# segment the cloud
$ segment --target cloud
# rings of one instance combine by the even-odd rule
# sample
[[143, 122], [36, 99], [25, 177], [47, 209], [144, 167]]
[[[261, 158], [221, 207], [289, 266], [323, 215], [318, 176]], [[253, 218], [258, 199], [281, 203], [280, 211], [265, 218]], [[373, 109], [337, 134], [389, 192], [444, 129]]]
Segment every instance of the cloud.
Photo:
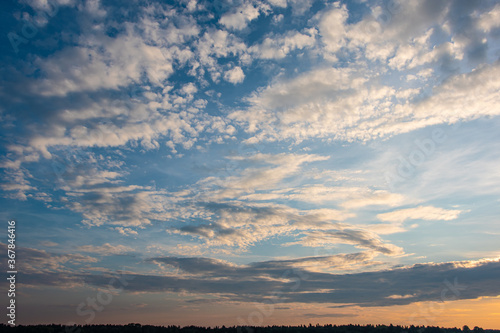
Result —
[[408, 294], [409, 295], [391, 295], [386, 297], [386, 298], [391, 299], [406, 299], [414, 297], [416, 295], [412, 295]]
[[289, 222], [296, 216], [293, 209], [285, 206], [271, 205], [252, 205], [232, 201], [234, 202], [211, 202], [203, 204], [199, 209], [192, 212], [193, 216], [206, 216], [205, 222], [199, 223], [192, 223], [167, 231], [170, 232], [185, 235], [196, 236], [205, 242], [205, 246], [216, 247], [231, 247], [240, 250], [247, 250], [249, 246], [266, 239], [285, 234], [295, 229]]
[[65, 206], [74, 211], [82, 213], [84, 219], [83, 223], [90, 226], [98, 226], [106, 224], [117, 225], [123, 227], [137, 227], [151, 224], [151, 220], [167, 221], [180, 213], [175, 211], [175, 202], [178, 200], [164, 191], [155, 191], [150, 188], [138, 186], [118, 187], [113, 187], [112, 186], [95, 188], [86, 190], [70, 190], [63, 199]]
[[224, 74], [224, 79], [229, 82], [234, 84], [241, 83], [242, 83], [245, 77], [245, 75], [240, 67], [237, 66], [232, 69], [228, 71]]
[[[199, 181], [200, 186], [207, 186], [212, 189], [209, 193], [211, 198], [229, 198], [246, 193], [251, 193], [258, 190], [269, 190], [276, 186], [286, 178], [297, 174], [306, 163], [329, 160], [329, 156], [323, 156], [312, 154], [289, 154], [283, 153], [271, 155], [273, 154], [254, 153], [248, 156], [228, 156], [229, 161], [235, 163], [229, 165], [227, 176], [216, 178], [212, 177]], [[212, 188], [214, 184], [219, 188], [214, 191]]]
[[116, 227], [113, 229], [116, 230], [121, 234], [126, 236], [131, 235], [138, 235], [138, 232], [130, 228]]
[[86, 245], [80, 246], [76, 249], [82, 252], [99, 254], [104, 256], [122, 254], [132, 252], [136, 252], [131, 247], [118, 244], [119, 245], [113, 245], [109, 243], [105, 243], [102, 245]]
[[346, 25], [346, 21], [349, 15], [347, 9], [345, 5], [341, 6], [338, 2], [333, 4], [333, 9], [325, 12], [319, 24], [320, 30], [320, 34], [325, 45], [325, 49], [330, 52], [334, 53], [341, 49], [345, 45]]
[[[267, 203], [251, 203], [233, 201], [229, 202], [207, 202], [201, 211], [206, 218], [207, 222], [199, 223], [192, 223], [169, 229], [169, 233], [194, 236], [204, 241], [206, 246], [213, 247], [232, 247], [241, 250], [246, 250], [257, 243], [270, 238], [288, 235], [293, 235], [298, 241], [286, 243], [282, 246], [299, 245], [310, 247], [331, 247], [337, 244], [350, 244], [358, 248], [367, 249], [390, 256], [399, 255], [404, 253], [402, 248], [382, 241], [375, 233], [363, 230], [344, 222], [338, 222], [353, 216], [353, 214], [331, 209], [322, 209], [298, 210], [287, 206]], [[195, 216], [202, 215], [198, 212]]]
[[[88, 45], [65, 49], [45, 60], [39, 59], [39, 69], [45, 73], [45, 78], [32, 87], [33, 92], [45, 96], [64, 96], [71, 92], [94, 91], [100, 89], [117, 89], [139, 81], [142, 74], [146, 75], [153, 84], [159, 84], [173, 73], [171, 60], [166, 59], [160, 48], [146, 45], [142, 39], [137, 36], [129, 35], [116, 38], [103, 37], [97, 45]], [[106, 45], [106, 53], [100, 51], [101, 45]], [[109, 75], [103, 76], [103, 71]]]
[[219, 23], [230, 29], [241, 30], [247, 27], [248, 23], [257, 18], [258, 18], [261, 12], [265, 12], [269, 10], [269, 8], [267, 5], [260, 3], [254, 4], [250, 2], [244, 2], [243, 4], [236, 8], [231, 12], [225, 14], [220, 18]]
[[[236, 110], [228, 116], [245, 128], [254, 142], [293, 140], [297, 142], [315, 138], [344, 141], [363, 141], [389, 137], [435, 124], [444, 124], [491, 115], [499, 115], [495, 106], [498, 88], [497, 80], [498, 62], [480, 65], [473, 71], [467, 61], [474, 63], [490, 39], [477, 29], [478, 18], [471, 17], [470, 30], [463, 28], [467, 6], [459, 3], [437, 3], [424, 2], [417, 4], [401, 3], [385, 25], [376, 17], [385, 14], [380, 7], [372, 6], [372, 16], [368, 15], [356, 22], [348, 23], [349, 12], [346, 7], [337, 4], [321, 13], [317, 24], [323, 47], [317, 46], [315, 50], [334, 63], [333, 68], [323, 64], [323, 68], [315, 67], [294, 77], [286, 76], [276, 77], [272, 83], [257, 90], [247, 98], [249, 106], [246, 110]], [[382, 83], [379, 77], [404, 76], [408, 74], [420, 82], [420, 88], [402, 85], [391, 80]], [[337, 53], [344, 57], [347, 51], [357, 60], [344, 66], [336, 66]], [[433, 70], [435, 79], [429, 87], [428, 76], [417, 76], [412, 73], [416, 70]], [[485, 11], [494, 16], [497, 7]], [[481, 78], [485, 85], [472, 82]], [[418, 22], [414, 20], [415, 12], [420, 14]], [[473, 93], [477, 98], [467, 99]], [[270, 52], [268, 57], [277, 57]]]
[[8, 194], [4, 194], [5, 196], [17, 199], [23, 201], [27, 200], [28, 196], [25, 194], [30, 191], [36, 190], [36, 188], [30, 185], [29, 181], [26, 178], [31, 176], [29, 172], [25, 168], [20, 168], [16, 170], [9, 170], [10, 168], [5, 171], [3, 176], [4, 182], [0, 185], [3, 191], [11, 192]]
[[395, 193], [391, 193], [387, 191], [383, 190], [375, 190], [369, 194], [363, 197], [349, 200], [342, 204], [346, 208], [352, 209], [353, 208], [358, 208], [368, 206], [377, 205], [396, 206], [402, 203], [405, 199], [403, 195]]
[[233, 56], [237, 56], [244, 61], [247, 47], [244, 42], [234, 35], [224, 30], [209, 29], [193, 44], [196, 50], [195, 59], [190, 63], [193, 68], [193, 72], [197, 73], [202, 77], [204, 76], [205, 70], [208, 70], [211, 76], [212, 82], [218, 82], [222, 72], [222, 68], [217, 59]]
[[[246, 127], [247, 132], [254, 134], [254, 141], [294, 139], [299, 142], [311, 138], [326, 138], [351, 141], [356, 140], [364, 141], [404, 133], [432, 125], [454, 123], [463, 120], [471, 120], [479, 117], [498, 115], [495, 105], [500, 87], [498, 78], [499, 64], [484, 65], [471, 72], [454, 76], [440, 86], [435, 87], [434, 95], [411, 102], [420, 91], [399, 89], [388, 86], [381, 86], [373, 82], [367, 81], [348, 69], [329, 69], [309, 72], [287, 82], [279, 82], [259, 91], [248, 99], [252, 106], [248, 111], [234, 111], [229, 117]], [[401, 96], [402, 102], [392, 102], [392, 96]], [[475, 95], [474, 99], [466, 98], [470, 94]]]
[[400, 255], [404, 254], [403, 249], [392, 244], [385, 243], [375, 234], [369, 231], [363, 230], [359, 230], [349, 229], [346, 227], [336, 231], [325, 230], [317, 231], [304, 231], [305, 236], [295, 242], [288, 243], [287, 245], [293, 245], [298, 244], [309, 247], [330, 247], [336, 244], [351, 244], [358, 248], [369, 249], [379, 253], [391, 256]]
[[[64, 9], [75, 24], [62, 29], [54, 19], [53, 35], [39, 34], [13, 64], [3, 68], [1, 121], [5, 121], [5, 171], [1, 187], [6, 197], [22, 200], [35, 199], [50, 209], [65, 209], [80, 214], [85, 226], [99, 226], [118, 237], [149, 235], [149, 227], [164, 232], [172, 244], [148, 246], [168, 256], [149, 260], [166, 269], [162, 272], [134, 274], [133, 292], [174, 292], [185, 291], [245, 302], [261, 301], [263, 294], [285, 289], [284, 302], [350, 303], [365, 306], [401, 304], [440, 299], [445, 279], [453, 282], [455, 276], [471, 285], [459, 295], [470, 298], [499, 294], [493, 278], [498, 271], [498, 261], [428, 264], [376, 271], [387, 266], [380, 258], [395, 262], [407, 249], [394, 237], [383, 236], [410, 230], [403, 222], [413, 219], [448, 221], [460, 216], [465, 210], [437, 208], [432, 200], [457, 189], [492, 195], [498, 193], [496, 155], [487, 144], [488, 159], [476, 159], [477, 147], [468, 151], [447, 150], [415, 180], [413, 189], [400, 192], [384, 190], [372, 176], [382, 167], [370, 165], [364, 152], [375, 153], [377, 144], [392, 149], [396, 144], [388, 138], [426, 127], [499, 115], [500, 64], [496, 59], [499, 5], [492, 3], [430, 1], [383, 4], [361, 1], [355, 7], [339, 3], [312, 7], [313, 1], [293, 0], [241, 0], [232, 5], [184, 1], [178, 6], [155, 2], [128, 10], [135, 15], [116, 16], [112, 4], [89, 1], [84, 5]], [[98, 287], [109, 275], [92, 276], [100, 267], [86, 267], [98, 261], [86, 254], [117, 255], [133, 252], [132, 247], [110, 243], [95, 246], [85, 245], [76, 249], [84, 254], [61, 254], [25, 248], [23, 256], [30, 257], [25, 270], [27, 285], [65, 286], [85, 281]], [[215, 258], [223, 252], [226, 258], [262, 245], [300, 253], [322, 249], [364, 251], [317, 256], [276, 258], [259, 262], [237, 264]], [[427, 206], [416, 206], [424, 186]], [[199, 256], [194, 258], [173, 257], [174, 252]], [[461, 172], [449, 172], [451, 165], [461, 165]], [[193, 171], [196, 163], [205, 169], [199, 174]], [[441, 190], [443, 178], [451, 184]], [[314, 14], [298, 18], [312, 8]], [[45, 2], [31, 2], [37, 9]], [[227, 151], [237, 145], [236, 155]], [[371, 223], [375, 216], [384, 223]], [[376, 139], [375, 145], [362, 145]]]
[[343, 272], [361, 269], [365, 269], [371, 266], [377, 266], [383, 263], [372, 260], [376, 257], [376, 253], [372, 251], [367, 251], [365, 252], [342, 254], [337, 254], [325, 256], [320, 256], [299, 258], [293, 259], [273, 260], [258, 264], [259, 267], [279, 267], [286, 268], [290, 267], [303, 269], [312, 272]]
[[[195, 75], [199, 70], [201, 82], [204, 70], [208, 70], [215, 76], [220, 75], [222, 70], [216, 59], [230, 55], [239, 55], [246, 47], [234, 36], [222, 31], [212, 29], [195, 40], [200, 31], [196, 21], [191, 17], [164, 5], [154, 3], [138, 10], [137, 22], [115, 22], [110, 16], [97, 30], [85, 20], [80, 23], [81, 32], [77, 41], [46, 55], [38, 56], [32, 65], [41, 74], [36, 77], [29, 77], [14, 69], [8, 69], [11, 85], [0, 93], [7, 98], [10, 107], [22, 109], [24, 113], [36, 112], [45, 115], [36, 122], [31, 122], [32, 117], [16, 114], [23, 119], [19, 127], [29, 129], [11, 149], [20, 155], [9, 161], [9, 167], [18, 167], [22, 163], [38, 160], [34, 154], [42, 152], [44, 158], [51, 158], [51, 151], [66, 147], [123, 147], [128, 144], [138, 142], [146, 149], [158, 149], [164, 138], [175, 152], [175, 145], [182, 145], [186, 150], [193, 146], [199, 134], [210, 122], [208, 115], [195, 113], [206, 106], [206, 101], [193, 98], [197, 93], [196, 85], [190, 83], [179, 89], [173, 89], [166, 81], [173, 73], [185, 70]], [[240, 82], [244, 76], [236, 67], [227, 75], [232, 82]], [[116, 34], [109, 35], [100, 30], [109, 25], [118, 30]], [[25, 86], [22, 91], [16, 86]], [[160, 24], [160, 17], [166, 20]]]
[[335, 255], [311, 257], [283, 260], [275, 260], [251, 263], [247, 265], [236, 265], [223, 260], [197, 257], [162, 257], [154, 258], [147, 260], [157, 263], [171, 267], [181, 270], [183, 274], [208, 278], [231, 278], [240, 281], [245, 280], [245, 276], [252, 276], [258, 279], [278, 279], [285, 269], [307, 269], [311, 271], [317, 271], [328, 270], [341, 271], [350, 270], [369, 265], [374, 265], [369, 262], [373, 257], [373, 254], [366, 252], [361, 253], [341, 254]]
[[[86, 265], [98, 262], [96, 258], [78, 253], [74, 254], [62, 254], [54, 252], [49, 252], [32, 248], [21, 247], [15, 252], [20, 256], [22, 256], [23, 260], [19, 262], [19, 270], [20, 270], [29, 275], [34, 274], [71, 273], [75, 273], [81, 265]], [[0, 242], [0, 248], [7, 253], [7, 245]], [[7, 271], [6, 266], [5, 267], [5, 271]]]
[[[297, 262], [315, 261], [314, 257], [288, 261], [270, 261], [238, 265], [218, 259], [204, 258], [158, 257], [148, 260], [152, 263], [159, 263], [166, 267], [174, 267], [182, 271], [182, 274], [154, 275], [126, 273], [124, 277], [129, 281], [125, 292], [187, 292], [198, 295], [211, 295], [216, 298], [224, 297], [224, 299], [241, 302], [261, 302], [263, 296], [275, 297], [279, 293], [275, 303], [315, 303], [348, 305], [364, 307], [400, 305], [429, 301], [438, 302], [471, 299], [490, 296], [494, 297], [500, 294], [497, 279], [500, 263], [498, 259], [471, 261], [420, 264], [377, 271], [347, 274], [315, 272], [293, 267]], [[54, 275], [49, 273], [37, 274], [27, 272], [24, 278], [27, 284], [41, 286], [70, 281], [78, 278], [86, 283], [99, 287], [106, 286], [112, 276], [108, 274], [64, 274]], [[342, 258], [356, 263], [364, 257], [353, 253], [351, 258]], [[331, 259], [326, 257], [317, 259], [320, 263]]]
[[315, 36], [317, 32], [315, 28], [307, 29], [303, 33], [295, 31], [296, 32], [289, 32], [285, 35], [276, 36], [272, 35], [264, 39], [260, 44], [251, 46], [249, 52], [256, 55], [258, 58], [265, 59], [282, 59], [295, 50], [300, 50], [314, 46], [316, 42]]
[[265, 201], [281, 199], [319, 204], [329, 203], [334, 202], [341, 207], [347, 209], [362, 208], [362, 207], [379, 205], [386, 206], [396, 206], [402, 204], [406, 199], [403, 194], [392, 193], [385, 190], [377, 190], [362, 186], [353, 187], [344, 185], [334, 186], [327, 186], [320, 184], [316, 184], [292, 188], [275, 190], [270, 193], [257, 193], [247, 195], [241, 198], [256, 201]]
[[54, 247], [59, 245], [60, 244], [50, 241], [43, 241], [39, 243], [43, 246], [50, 247]]
[[480, 17], [478, 18], [477, 23], [481, 29], [485, 32], [489, 32], [492, 30], [500, 27], [500, 5], [498, 4], [491, 9], [491, 10], [480, 14]]
[[377, 218], [383, 221], [396, 222], [403, 222], [409, 219], [436, 220], [443, 220], [447, 221], [455, 219], [464, 211], [458, 210], [448, 210], [431, 206], [419, 206], [414, 208], [401, 209], [386, 213], [378, 214]]
[[[299, 141], [310, 138], [332, 136], [337, 140], [369, 140], [408, 132], [426, 126], [474, 119], [482, 116], [497, 115], [497, 109], [493, 107], [496, 102], [499, 86], [498, 73], [500, 66], [496, 64], [483, 66], [470, 73], [460, 74], [451, 78], [444, 84], [435, 88], [435, 92], [432, 96], [414, 102], [410, 101], [418, 91], [412, 90], [407, 92], [388, 86], [380, 86], [361, 77], [348, 69], [328, 69], [310, 72], [289, 81], [279, 83], [269, 86], [250, 97], [249, 102], [253, 105], [247, 112], [235, 111], [229, 117], [247, 127], [247, 132], [257, 132], [255, 140], [280, 140], [293, 139]], [[391, 103], [393, 94], [402, 96], [403, 102]], [[477, 98], [471, 99], [464, 97], [472, 93]], [[270, 110], [277, 111], [270, 114]]]

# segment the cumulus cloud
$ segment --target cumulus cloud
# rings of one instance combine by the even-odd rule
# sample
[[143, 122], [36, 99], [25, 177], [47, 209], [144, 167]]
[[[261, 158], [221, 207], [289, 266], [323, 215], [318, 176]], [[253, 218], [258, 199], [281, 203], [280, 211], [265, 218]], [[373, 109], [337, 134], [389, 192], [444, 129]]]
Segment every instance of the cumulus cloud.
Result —
[[[210, 77], [213, 82], [219, 82], [223, 69], [217, 60], [236, 56], [243, 60], [245, 59], [246, 49], [247, 48], [244, 42], [236, 36], [224, 30], [208, 29], [194, 44], [196, 51], [195, 59], [191, 62], [192, 72], [196, 73], [203, 78], [206, 70], [210, 73]], [[235, 73], [239, 72], [237, 69]]]
[[489, 32], [492, 30], [500, 27], [500, 5], [496, 4], [491, 10], [480, 14], [479, 19], [478, 17], [477, 23], [481, 29], [485, 32]]
[[251, 2], [244, 2], [243, 4], [236, 8], [231, 12], [224, 15], [220, 18], [219, 23], [230, 29], [234, 29], [239, 30], [246, 28], [249, 22], [250, 22], [258, 17], [262, 11], [266, 11], [270, 8], [264, 4], [260, 3], [255, 4]]
[[138, 232], [130, 228], [118, 227], [113, 228], [118, 231], [121, 234], [126, 236], [131, 235], [138, 235]]
[[320, 27], [320, 33], [325, 44], [326, 50], [334, 53], [339, 50], [345, 45], [346, 23], [349, 14], [345, 5], [340, 5], [338, 2], [333, 5], [334, 8], [324, 13], [319, 25]]
[[257, 45], [254, 45], [249, 48], [249, 52], [254, 54], [258, 57], [264, 59], [281, 59], [285, 57], [295, 50], [300, 50], [314, 46], [316, 42], [315, 36], [317, 32], [314, 28], [305, 30], [304, 33], [298, 32], [289, 32], [283, 36], [272, 36], [265, 38], [263, 42]]
[[[161, 84], [173, 71], [171, 60], [166, 59], [160, 48], [146, 45], [140, 36], [128, 36], [115, 38], [103, 37], [98, 45], [89, 45], [66, 49], [46, 60], [39, 59], [39, 67], [45, 73], [45, 78], [32, 87], [34, 92], [45, 96], [63, 96], [71, 92], [92, 91], [100, 89], [116, 89], [139, 81], [142, 74], [146, 75], [150, 81], [156, 84]], [[104, 43], [106, 47], [106, 53], [99, 51]], [[103, 72], [109, 74], [103, 76]]]
[[229, 82], [235, 84], [243, 82], [245, 75], [241, 67], [237, 66], [232, 69], [227, 71], [224, 75], [224, 79]]

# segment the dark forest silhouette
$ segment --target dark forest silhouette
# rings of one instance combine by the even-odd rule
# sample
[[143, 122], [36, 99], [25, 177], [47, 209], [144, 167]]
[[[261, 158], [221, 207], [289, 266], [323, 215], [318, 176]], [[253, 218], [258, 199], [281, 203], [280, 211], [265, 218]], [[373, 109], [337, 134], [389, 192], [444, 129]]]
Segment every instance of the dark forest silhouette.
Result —
[[417, 326], [371, 325], [362, 326], [360, 325], [320, 325], [278, 326], [255, 327], [251, 326], [247, 327], [236, 326], [228, 327], [222, 326], [210, 327], [188, 326], [184, 327], [176, 326], [156, 326], [131, 323], [127, 325], [82, 325], [68, 326], [52, 324], [53, 325], [21, 325], [14, 327], [0, 323], [0, 332], [38, 333], [111, 333], [201, 333], [500, 333], [500, 330], [493, 330], [483, 329], [477, 326], [471, 329], [467, 326], [460, 328], [445, 328], [430, 326]]

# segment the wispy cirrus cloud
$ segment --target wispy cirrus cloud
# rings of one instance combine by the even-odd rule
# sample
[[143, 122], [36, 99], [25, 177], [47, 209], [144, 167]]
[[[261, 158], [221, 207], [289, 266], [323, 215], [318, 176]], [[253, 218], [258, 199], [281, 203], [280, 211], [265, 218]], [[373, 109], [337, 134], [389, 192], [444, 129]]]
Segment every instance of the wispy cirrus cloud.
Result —
[[429, 206], [420, 206], [413, 208], [401, 209], [386, 213], [378, 214], [377, 218], [383, 221], [396, 222], [404, 222], [405, 220], [412, 219], [435, 220], [452, 220], [457, 218], [459, 214], [463, 212], [459, 210], [450, 210]]
[[87, 253], [93, 253], [104, 256], [122, 254], [133, 252], [135, 252], [135, 250], [128, 246], [120, 245], [113, 245], [109, 243], [105, 243], [99, 246], [91, 245], [87, 245], [79, 246], [76, 250]]

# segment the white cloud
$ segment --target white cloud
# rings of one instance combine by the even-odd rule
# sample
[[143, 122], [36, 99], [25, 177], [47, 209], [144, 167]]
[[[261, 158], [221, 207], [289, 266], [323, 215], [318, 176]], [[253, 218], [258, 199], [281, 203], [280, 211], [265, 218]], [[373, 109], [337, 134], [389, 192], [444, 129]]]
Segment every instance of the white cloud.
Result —
[[224, 79], [229, 82], [235, 84], [241, 83], [244, 81], [245, 75], [241, 67], [237, 66], [232, 69], [227, 71], [224, 75]]
[[235, 111], [228, 116], [246, 127], [247, 132], [254, 133], [253, 141], [292, 139], [298, 141], [313, 138], [327, 138], [331, 140], [363, 141], [392, 136], [432, 125], [475, 119], [482, 116], [499, 115], [500, 111], [495, 107], [499, 102], [500, 78], [500, 64], [484, 65], [469, 73], [459, 74], [452, 77], [444, 83], [435, 87], [433, 95], [419, 100], [413, 98], [422, 94], [420, 90], [399, 88], [377, 84], [378, 79], [369, 79], [371, 73], [356, 72], [349, 68], [315, 70], [288, 81], [280, 81], [258, 91], [248, 98], [251, 107], [244, 111]]
[[118, 231], [121, 234], [126, 236], [131, 235], [138, 235], [138, 232], [130, 228], [117, 227], [113, 228]]
[[346, 6], [344, 5], [341, 6], [337, 1], [333, 6], [334, 8], [330, 10], [325, 12], [322, 17], [319, 24], [320, 35], [321, 35], [325, 44], [325, 49], [329, 52], [335, 53], [336, 52], [346, 45], [346, 21], [348, 17], [348, 12]]
[[288, 243], [287, 245], [293, 245], [298, 244], [309, 247], [330, 247], [339, 244], [351, 244], [358, 248], [368, 249], [385, 255], [396, 256], [404, 254], [404, 250], [400, 247], [389, 243], [385, 243], [374, 233], [365, 230], [345, 229], [334, 231], [323, 230], [321, 231], [304, 231], [305, 236], [295, 242]]
[[441, 208], [430, 206], [420, 206], [413, 208], [401, 209], [386, 213], [378, 214], [377, 218], [383, 221], [396, 222], [402, 222], [409, 219], [438, 220], [444, 220], [446, 221], [455, 219], [464, 211], [458, 210], [449, 210]]
[[346, 209], [355, 209], [373, 205], [392, 206], [396, 206], [402, 204], [406, 199], [404, 195], [396, 193], [392, 193], [385, 190], [376, 190], [368, 187], [332, 186], [326, 186], [317, 184], [299, 187], [291, 189], [282, 189], [273, 191], [270, 193], [258, 193], [252, 194], [242, 197], [242, 199], [262, 201], [282, 199], [319, 204], [334, 203]]
[[3, 180], [4, 180], [0, 186], [4, 192], [3, 197], [13, 198], [24, 201], [27, 200], [27, 192], [30, 192], [36, 190], [36, 187], [30, 185], [28, 179], [32, 177], [28, 170], [21, 168], [17, 167], [16, 169], [7, 169], [4, 171]]
[[[73, 48], [64, 49], [47, 59], [38, 59], [38, 65], [46, 77], [32, 86], [33, 92], [46, 96], [64, 96], [71, 92], [94, 91], [101, 89], [116, 89], [140, 82], [141, 75], [145, 74], [153, 84], [160, 85], [173, 73], [172, 60], [165, 57], [160, 48], [148, 45], [139, 37], [132, 35], [123, 36], [116, 38], [102, 37], [97, 43], [89, 40], [87, 45], [78, 46]], [[105, 45], [106, 52], [99, 51]]]
[[284, 264], [314, 272], [351, 271], [365, 268], [369, 266], [374, 266], [382, 264], [373, 260], [377, 254], [373, 251], [364, 251], [364, 252], [323, 256], [286, 260], [274, 261], [268, 263]]
[[266, 0], [273, 6], [280, 7], [284, 8], [287, 7], [287, 0]]
[[383, 190], [375, 190], [368, 194], [368, 195], [357, 198], [354, 198], [343, 203], [342, 205], [346, 208], [350, 209], [363, 207], [375, 205], [394, 206], [400, 205], [405, 199], [404, 195], [393, 193]]
[[246, 28], [249, 22], [259, 17], [260, 13], [268, 11], [270, 8], [263, 4], [253, 4], [249, 2], [245, 2], [240, 6], [236, 8], [230, 13], [225, 14], [220, 18], [219, 23], [230, 29], [240, 30]]
[[[393, 136], [431, 125], [473, 119], [481, 116], [497, 114], [498, 81], [495, 77], [499, 64], [478, 66], [474, 71], [467, 69], [448, 80], [443, 80], [451, 74], [444, 68], [459, 67], [473, 50], [475, 41], [486, 36], [476, 29], [464, 36], [457, 13], [467, 12], [467, 8], [458, 3], [445, 3], [437, 4], [404, 2], [400, 4], [385, 22], [381, 21], [386, 9], [374, 6], [371, 13], [357, 22], [347, 24], [349, 15], [346, 7], [337, 3], [317, 16], [319, 34], [323, 47], [317, 46], [311, 54], [317, 53], [333, 61], [337, 68], [314, 68], [293, 78], [276, 77], [272, 83], [255, 91], [247, 100], [250, 106], [247, 110], [235, 110], [229, 117], [245, 127], [247, 132], [256, 135], [249, 140], [253, 142], [291, 139], [298, 142], [312, 138], [327, 138], [331, 140], [363, 141]], [[267, 38], [261, 44], [253, 46], [249, 49], [260, 57], [272, 59], [284, 58], [292, 49], [313, 46], [313, 34], [308, 38], [301, 36], [301, 44], [288, 43], [287, 37]], [[488, 30], [490, 19], [499, 10], [496, 6], [484, 15], [483, 30]], [[345, 57], [347, 51], [353, 58], [345, 65], [337, 65], [337, 53]], [[391, 78], [398, 75], [411, 81], [413, 86], [402, 85]], [[474, 93], [478, 98], [467, 98]], [[433, 74], [431, 87], [429, 73]], [[387, 74], [387, 80], [379, 79]], [[479, 84], [479, 76], [484, 83]]]
[[489, 12], [481, 13], [478, 18], [477, 23], [480, 29], [481, 29], [485, 32], [489, 32], [492, 30], [500, 27], [500, 4], [498, 4], [492, 8]]
[[264, 59], [281, 59], [285, 57], [294, 50], [299, 50], [313, 46], [316, 44], [316, 40], [315, 36], [317, 32], [315, 29], [307, 29], [304, 33], [298, 32], [289, 32], [283, 36], [272, 36], [265, 38], [261, 44], [251, 46], [248, 51], [254, 54], [258, 57]]
[[415, 295], [414, 294], [400, 295], [394, 294], [396, 295], [392, 295], [385, 297], [388, 299], [407, 299], [415, 297]]
[[[199, 183], [204, 186], [210, 186], [215, 185], [221, 189], [216, 192], [209, 194], [217, 198], [228, 198], [245, 193], [251, 193], [257, 190], [266, 190], [274, 188], [285, 178], [296, 174], [300, 171], [303, 164], [313, 162], [326, 160], [330, 157], [321, 156], [312, 154], [280, 154], [274, 155], [258, 153], [247, 157], [231, 157], [237, 164], [234, 169], [234, 174], [230, 174], [223, 178], [207, 178]], [[244, 167], [249, 162], [256, 166], [241, 168], [242, 164]]]
[[191, 64], [194, 73], [198, 73], [200, 77], [204, 76], [206, 69], [210, 73], [212, 81], [218, 82], [222, 73], [222, 68], [216, 59], [231, 56], [238, 56], [243, 63], [248, 62], [245, 60], [245, 55], [247, 51], [246, 44], [234, 35], [224, 30], [218, 30], [210, 29], [193, 44], [196, 50], [195, 60], [193, 60]]

